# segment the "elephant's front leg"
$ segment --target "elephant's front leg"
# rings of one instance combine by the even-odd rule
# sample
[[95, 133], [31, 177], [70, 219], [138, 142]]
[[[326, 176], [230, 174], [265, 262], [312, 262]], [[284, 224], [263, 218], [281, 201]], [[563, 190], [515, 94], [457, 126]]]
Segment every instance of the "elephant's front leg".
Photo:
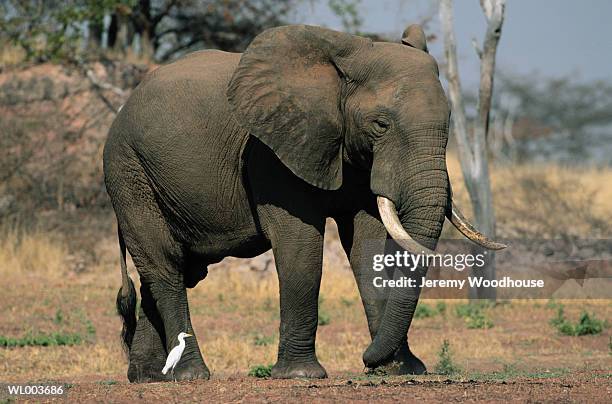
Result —
[[[377, 290], [374, 286], [373, 280], [377, 274], [372, 270], [373, 254], [378, 253], [383, 253], [384, 248], [381, 244], [380, 251], [374, 251], [374, 246], [365, 244], [383, 241], [387, 239], [387, 231], [377, 215], [375, 203], [372, 203], [369, 209], [360, 211], [353, 215], [336, 218], [341, 241], [349, 259], [363, 303], [372, 340], [376, 336], [385, 310], [388, 293], [383, 290]], [[406, 338], [390, 362], [381, 369], [390, 374], [422, 374], [426, 372], [426, 368], [422, 361], [411, 352]]]
[[324, 225], [324, 218], [314, 225], [305, 223], [278, 208], [273, 215], [275, 223], [269, 231], [279, 279], [280, 297], [280, 335], [277, 361], [272, 370], [272, 378], [323, 378], [327, 376], [325, 369], [319, 364], [315, 351], [315, 341], [318, 322], [318, 297], [321, 279]]

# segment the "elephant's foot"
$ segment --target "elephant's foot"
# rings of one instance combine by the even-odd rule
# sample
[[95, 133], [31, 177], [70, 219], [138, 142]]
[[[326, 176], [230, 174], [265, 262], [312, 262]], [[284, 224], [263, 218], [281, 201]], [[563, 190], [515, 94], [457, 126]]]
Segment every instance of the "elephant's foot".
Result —
[[186, 362], [180, 362], [177, 366], [174, 371], [174, 380], [179, 381], [194, 380], [199, 379], [210, 380], [210, 372], [205, 363], [201, 360], [193, 360]]
[[401, 346], [390, 361], [375, 368], [368, 369], [367, 373], [371, 374], [390, 375], [421, 375], [427, 373], [426, 367], [422, 361], [412, 353], [406, 343]]
[[318, 379], [327, 378], [327, 372], [318, 361], [315, 359], [309, 362], [284, 362], [278, 361], [273, 367], [271, 373], [272, 378], [281, 379], [304, 378], [314, 378]]
[[170, 371], [165, 375], [161, 373], [165, 363], [137, 363], [131, 362], [128, 369], [128, 381], [135, 383], [144, 383], [170, 381], [176, 380], [177, 381], [201, 379], [210, 380], [210, 373], [204, 362], [196, 360], [184, 363], [179, 362], [173, 373]]
[[210, 379], [210, 374], [209, 370], [205, 367], [193, 367], [189, 368], [175, 369], [174, 376], [175, 381], [181, 381], [201, 379], [208, 380]]
[[127, 376], [129, 381], [133, 383], [146, 383], [155, 382], [168, 381], [172, 380], [172, 376], [170, 373], [163, 375], [160, 369], [164, 367], [162, 363], [161, 367], [148, 364], [140, 364], [130, 363]]

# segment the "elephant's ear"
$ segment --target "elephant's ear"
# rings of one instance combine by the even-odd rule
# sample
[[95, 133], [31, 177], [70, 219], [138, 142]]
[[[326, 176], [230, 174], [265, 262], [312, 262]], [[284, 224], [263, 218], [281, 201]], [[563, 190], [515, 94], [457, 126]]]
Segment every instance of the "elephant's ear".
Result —
[[407, 27], [403, 32], [401, 42], [405, 45], [428, 52], [428, 49], [426, 41], [426, 37], [424, 32], [421, 26], [417, 24], [414, 24]]
[[340, 96], [344, 79], [349, 81], [348, 74], [354, 56], [362, 47], [371, 46], [371, 42], [367, 39], [313, 26], [296, 25], [273, 28], [265, 31], [256, 37], [242, 56], [228, 87], [227, 94], [234, 115], [240, 125], [272, 149], [281, 161], [296, 175], [310, 184], [323, 189], [338, 189], [342, 183], [342, 161], [343, 125]]

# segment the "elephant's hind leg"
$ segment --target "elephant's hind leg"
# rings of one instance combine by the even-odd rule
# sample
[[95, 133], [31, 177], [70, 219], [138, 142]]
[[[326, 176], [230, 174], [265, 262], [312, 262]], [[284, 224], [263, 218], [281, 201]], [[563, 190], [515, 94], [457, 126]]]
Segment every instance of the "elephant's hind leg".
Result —
[[129, 356], [128, 379], [132, 382], [148, 382], [166, 380], [172, 380], [168, 375], [163, 375], [160, 370], [164, 367], [167, 355], [167, 351], [165, 345], [165, 333], [163, 323], [149, 289], [146, 285], [141, 285], [141, 302], [136, 330]]
[[[148, 335], [140, 349], [145, 350], [142, 354], [137, 352], [138, 346], [133, 347], [133, 356], [141, 358], [140, 366], [147, 368], [158, 367], [158, 381], [167, 379], [161, 374], [163, 363], [159, 366], [160, 349], [154, 348], [156, 356], [147, 358], [146, 354], [152, 348], [146, 345], [162, 340], [167, 353], [178, 344], [178, 333], [185, 332], [195, 335], [191, 322], [185, 285], [183, 275], [183, 266], [184, 260], [180, 246], [173, 241], [163, 222], [153, 225], [149, 224], [126, 236], [126, 243], [131, 250], [132, 257], [140, 275], [144, 295], [150, 293], [150, 306], [142, 308], [146, 317], [156, 331], [154, 334], [146, 321], [140, 322], [143, 335]], [[173, 373], [175, 380], [209, 379], [210, 373], [201, 355], [195, 336], [185, 339], [186, 347]], [[159, 329], [154, 326], [160, 319], [163, 327]], [[138, 225], [146, 223], [142, 219]]]
[[[185, 261], [182, 247], [173, 237], [157, 203], [155, 196], [143, 171], [133, 163], [129, 165], [117, 160], [107, 163], [107, 186], [128, 249], [140, 276], [143, 294], [143, 305], [133, 344], [130, 350], [130, 363], [129, 376], [132, 381], [166, 380], [161, 371], [165, 362], [165, 354], [178, 344], [177, 336], [181, 332], [194, 334], [190, 318], [186, 290], [183, 275]], [[176, 380], [185, 380], [201, 378], [208, 379], [210, 374], [204, 362], [195, 337], [186, 338], [186, 347], [174, 373]]]

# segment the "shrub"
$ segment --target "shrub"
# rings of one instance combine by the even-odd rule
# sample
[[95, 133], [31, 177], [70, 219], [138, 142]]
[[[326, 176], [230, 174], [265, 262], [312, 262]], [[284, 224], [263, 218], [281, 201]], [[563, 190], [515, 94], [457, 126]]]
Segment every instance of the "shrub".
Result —
[[590, 314], [583, 310], [578, 323], [574, 324], [565, 317], [564, 311], [564, 307], [560, 305], [554, 318], [550, 320], [550, 324], [557, 329], [560, 334], [571, 336], [594, 335], [601, 333], [605, 326], [605, 322], [596, 318], [594, 314]]
[[488, 303], [484, 302], [480, 303], [462, 304], [456, 307], [456, 313], [459, 318], [464, 318], [468, 328], [473, 329], [484, 329], [493, 327], [493, 323], [488, 317], [485, 311], [486, 307], [488, 307]]
[[420, 319], [421, 318], [430, 318], [435, 316], [439, 314], [444, 315], [446, 311], [446, 305], [443, 301], [439, 301], [434, 308], [424, 303], [419, 303], [416, 308], [414, 315], [414, 318]]
[[448, 340], [444, 340], [440, 350], [438, 354], [439, 361], [435, 366], [435, 372], [442, 375], [452, 375], [460, 372], [461, 370], [459, 366], [454, 363], [450, 349], [450, 345]]
[[248, 376], [259, 378], [264, 378], [271, 377], [271, 373], [272, 367], [274, 365], [256, 365], [252, 367], [251, 366]]
[[602, 332], [605, 325], [603, 321], [596, 318], [594, 314], [590, 314], [586, 312], [582, 312], [579, 322], [575, 325], [574, 330], [574, 334], [578, 336], [585, 335], [594, 335], [598, 334]]
[[469, 329], [487, 329], [493, 327], [493, 322], [482, 312], [478, 312], [466, 318], [466, 324]]
[[330, 324], [331, 320], [331, 318], [329, 314], [325, 311], [321, 309], [319, 310], [318, 323], [321, 326], [325, 326]]
[[414, 318], [418, 319], [425, 318], [429, 318], [435, 316], [437, 313], [437, 311], [429, 306], [429, 305], [423, 303], [419, 303], [416, 308], [414, 314]]

